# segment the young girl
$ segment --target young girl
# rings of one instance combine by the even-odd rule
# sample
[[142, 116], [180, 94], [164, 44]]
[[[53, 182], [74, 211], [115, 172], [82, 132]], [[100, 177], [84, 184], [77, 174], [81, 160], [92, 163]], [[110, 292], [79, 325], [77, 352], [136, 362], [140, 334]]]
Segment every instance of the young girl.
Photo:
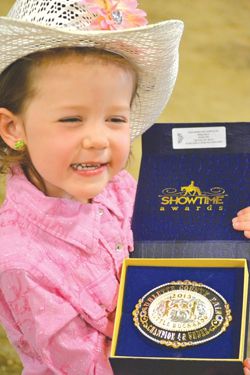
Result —
[[178, 65], [178, 47], [183, 28], [182, 21], [167, 21], [145, 27], [145, 14], [136, 8], [136, 1], [95, 1], [51, 0], [17, 0], [7, 18], [0, 18], [1, 41], [0, 52], [0, 136], [1, 173], [8, 173], [6, 200], [0, 210], [1, 235], [0, 240], [0, 318], [24, 365], [23, 374], [56, 374], [107, 375], [112, 373], [108, 360], [122, 261], [134, 247], [130, 226], [135, 190], [135, 182], [124, 169], [129, 156], [131, 141], [153, 124], [169, 98], [176, 78]]

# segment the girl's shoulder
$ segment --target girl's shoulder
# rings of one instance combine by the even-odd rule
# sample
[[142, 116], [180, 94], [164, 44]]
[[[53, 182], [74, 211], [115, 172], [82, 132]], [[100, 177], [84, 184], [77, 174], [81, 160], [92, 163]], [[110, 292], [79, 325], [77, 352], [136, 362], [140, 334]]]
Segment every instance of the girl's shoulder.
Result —
[[24, 230], [17, 225], [14, 224], [14, 215], [13, 217], [13, 224], [7, 220], [4, 220], [1, 224], [0, 247], [2, 250], [0, 256], [0, 274], [3, 272], [11, 269], [31, 271], [38, 265], [41, 260], [39, 256], [39, 244], [31, 240], [29, 231]]
[[104, 193], [106, 205], [111, 205], [116, 206], [126, 215], [132, 216], [132, 212], [134, 204], [137, 184], [134, 178], [125, 170], [123, 170], [112, 179], [112, 180], [108, 185]]
[[131, 219], [132, 215], [135, 198], [136, 190], [137, 185], [135, 180], [125, 169], [112, 178], [104, 190], [97, 196], [93, 199], [93, 203], [101, 204], [109, 210], [116, 216], [123, 220]]
[[115, 187], [120, 189], [117, 191], [124, 191], [130, 194], [136, 195], [135, 194], [137, 185], [136, 181], [132, 176], [130, 173], [125, 170], [122, 170], [121, 172], [114, 177], [111, 183], [112, 186], [112, 183]]

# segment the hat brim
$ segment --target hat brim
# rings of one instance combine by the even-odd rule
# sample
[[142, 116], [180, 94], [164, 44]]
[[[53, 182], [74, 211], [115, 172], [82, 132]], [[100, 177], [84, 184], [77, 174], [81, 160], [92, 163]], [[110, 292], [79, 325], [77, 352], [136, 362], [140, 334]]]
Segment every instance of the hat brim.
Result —
[[123, 56], [134, 63], [139, 69], [139, 77], [137, 93], [132, 104], [131, 115], [131, 140], [141, 134], [146, 130], [156, 121], [170, 97], [177, 77], [178, 69], [179, 45], [183, 30], [183, 22], [178, 20], [170, 20], [142, 27], [138, 27], [131, 29], [104, 31], [90, 31], [68, 30], [46, 26], [35, 23], [21, 21], [6, 17], [0, 17], [0, 32], [1, 36], [0, 53], [0, 73], [12, 63], [22, 57], [40, 50], [66, 46], [92, 47], [104, 49], [118, 54]]

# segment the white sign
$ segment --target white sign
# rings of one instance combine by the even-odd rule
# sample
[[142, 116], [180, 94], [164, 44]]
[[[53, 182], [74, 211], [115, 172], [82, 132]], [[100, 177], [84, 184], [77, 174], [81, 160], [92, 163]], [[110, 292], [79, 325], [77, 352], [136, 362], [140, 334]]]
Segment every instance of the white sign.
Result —
[[172, 128], [172, 135], [173, 149], [187, 149], [208, 148], [225, 148], [227, 144], [226, 143], [226, 128], [223, 126], [217, 126], [219, 127], [213, 126], [215, 127], [201, 127], [179, 128]]

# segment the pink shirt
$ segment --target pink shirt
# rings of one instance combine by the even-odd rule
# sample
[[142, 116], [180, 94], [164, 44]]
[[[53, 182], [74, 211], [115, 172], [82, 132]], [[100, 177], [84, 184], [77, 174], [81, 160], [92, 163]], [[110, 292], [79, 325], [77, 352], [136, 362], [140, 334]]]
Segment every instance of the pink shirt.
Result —
[[67, 374], [72, 375], [111, 375], [112, 371], [108, 361], [122, 262], [133, 248], [133, 242], [130, 224], [136, 188], [135, 181], [126, 171], [122, 171], [108, 185], [104, 191], [94, 199], [92, 204], [82, 204], [73, 200], [48, 197], [37, 189], [21, 174], [9, 178], [6, 199], [0, 210], [0, 320], [7, 332], [10, 340], [19, 354], [24, 366], [23, 375]]

